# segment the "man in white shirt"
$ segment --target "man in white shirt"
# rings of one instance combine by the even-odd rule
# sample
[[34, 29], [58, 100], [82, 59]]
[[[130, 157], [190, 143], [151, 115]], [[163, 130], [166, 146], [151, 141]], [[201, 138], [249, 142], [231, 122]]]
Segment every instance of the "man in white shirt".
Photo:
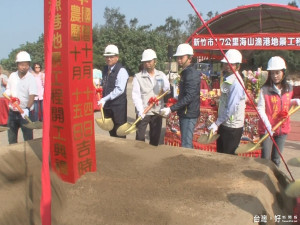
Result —
[[136, 140], [145, 141], [145, 134], [148, 123], [150, 127], [150, 144], [156, 146], [159, 144], [160, 137], [162, 125], [162, 118], [158, 115], [154, 115], [152, 111], [159, 113], [160, 109], [165, 105], [162, 99], [156, 104], [153, 107], [150, 111], [145, 114], [144, 113], [145, 108], [147, 108], [150, 98], [156, 98], [164, 92], [170, 89], [170, 85], [168, 80], [165, 74], [160, 71], [155, 69], [156, 61], [157, 57], [155, 52], [151, 49], [146, 49], [143, 53], [141, 62], [143, 63], [143, 67], [142, 71], [136, 74], [133, 80], [132, 98], [136, 108], [137, 116], [141, 116], [143, 118], [137, 125]]
[[8, 80], [7, 87], [5, 94], [11, 98], [13, 102], [17, 102], [23, 111], [22, 115], [11, 101], [10, 106], [8, 124], [9, 129], [8, 132], [8, 138], [9, 144], [17, 143], [18, 133], [19, 128], [21, 128], [23, 135], [24, 141], [31, 140], [33, 139], [33, 130], [30, 129], [23, 126], [24, 124], [28, 123], [25, 118], [26, 116], [32, 119], [32, 115], [31, 110], [33, 110], [34, 98], [38, 93], [37, 89], [37, 85], [34, 77], [29, 71], [31, 59], [30, 55], [26, 51], [22, 51], [17, 54], [16, 59], [17, 66], [18, 70], [10, 75]]

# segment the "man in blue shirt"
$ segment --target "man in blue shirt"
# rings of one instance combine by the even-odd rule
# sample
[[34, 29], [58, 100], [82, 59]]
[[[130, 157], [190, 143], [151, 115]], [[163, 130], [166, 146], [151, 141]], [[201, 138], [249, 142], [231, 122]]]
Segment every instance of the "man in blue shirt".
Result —
[[[217, 131], [220, 136], [217, 140], [217, 152], [230, 154], [234, 154], [234, 153], [240, 142], [241, 137], [243, 132], [244, 121], [245, 117], [245, 107], [246, 95], [244, 89], [243, 90], [244, 83], [239, 73], [240, 65], [242, 62], [242, 56], [239, 51], [234, 49], [229, 49], [225, 55], [228, 61], [225, 58], [220, 61], [223, 62], [223, 73], [224, 79], [220, 89], [221, 89], [221, 95], [219, 103], [218, 116], [216, 122], [211, 125], [208, 129], [213, 131], [213, 132]], [[228, 62], [232, 65], [232, 70], [228, 63]]]
[[[109, 132], [111, 136], [115, 137], [119, 137], [116, 132], [118, 128], [122, 125], [127, 122], [127, 96], [126, 91], [127, 83], [129, 76], [126, 70], [119, 61], [119, 51], [116, 45], [108, 45], [105, 49], [104, 55], [105, 59], [107, 65], [103, 69], [103, 74], [102, 72], [103, 80], [103, 95], [102, 100], [98, 101], [98, 105], [102, 105], [99, 107], [103, 107], [104, 113], [106, 118], [111, 118], [114, 123], [113, 129]], [[123, 139], [127, 136], [122, 136]]]

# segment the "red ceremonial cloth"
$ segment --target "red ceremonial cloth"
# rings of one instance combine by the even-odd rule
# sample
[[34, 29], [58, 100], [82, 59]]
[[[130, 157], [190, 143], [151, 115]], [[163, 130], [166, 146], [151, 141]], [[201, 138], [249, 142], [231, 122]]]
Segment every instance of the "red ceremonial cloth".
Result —
[[205, 79], [201, 79], [200, 87], [201, 91], [203, 89], [208, 89], [206, 90], [210, 91], [210, 88], [206, 80]]
[[[51, 92], [51, 88], [52, 54], [52, 48], [54, 29], [54, 22], [55, 14], [56, 0], [44, 0], [44, 10], [45, 16], [44, 20], [45, 34], [45, 45], [44, 43], [45, 51], [45, 78], [44, 103], [43, 129], [42, 152], [42, 160], [41, 179], [42, 193], [41, 191], [40, 213], [42, 225], [51, 225], [51, 187], [49, 165], [50, 141], [50, 112]], [[50, 3], [50, 8], [49, 15], [47, 9]]]
[[8, 117], [9, 108], [8, 105], [8, 100], [6, 98], [2, 97], [0, 99], [0, 125], [7, 125]]

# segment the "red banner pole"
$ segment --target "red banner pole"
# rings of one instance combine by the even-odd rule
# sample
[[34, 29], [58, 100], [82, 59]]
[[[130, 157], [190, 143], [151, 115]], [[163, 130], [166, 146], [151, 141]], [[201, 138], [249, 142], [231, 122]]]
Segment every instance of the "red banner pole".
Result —
[[[42, 160], [41, 179], [42, 193], [41, 191], [40, 213], [42, 225], [51, 225], [51, 186], [49, 166], [50, 140], [50, 109], [51, 87], [51, 82], [52, 60], [52, 44], [54, 29], [55, 8], [56, 4], [56, 0], [44, 0], [44, 31], [45, 37], [44, 41], [45, 61], [45, 80], [44, 103], [43, 129], [42, 150]], [[48, 14], [48, 9], [51, 11]]]

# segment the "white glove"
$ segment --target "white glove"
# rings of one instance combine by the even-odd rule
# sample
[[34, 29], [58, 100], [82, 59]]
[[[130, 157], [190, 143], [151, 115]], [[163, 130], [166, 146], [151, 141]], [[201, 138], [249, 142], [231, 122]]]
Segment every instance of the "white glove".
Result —
[[212, 123], [208, 128], [208, 130], [212, 130], [214, 134], [218, 129], [218, 125], [217, 127], [216, 123]]
[[292, 105], [296, 105], [299, 106], [300, 104], [300, 99], [298, 98], [294, 99], [292, 99], [291, 102]]
[[[265, 134], [268, 133], [268, 131], [269, 131], [270, 135], [273, 136], [274, 133], [274, 131], [272, 131], [272, 128], [271, 125], [270, 126], [266, 126], [267, 130], [265, 132]], [[269, 130], [267, 131], [267, 130]]]
[[139, 117], [141, 117], [143, 120], [146, 114], [142, 113], [138, 113]]
[[102, 99], [98, 101], [98, 105], [100, 106], [100, 104], [102, 108], [103, 108], [106, 102], [103, 98]]
[[21, 115], [23, 118], [24, 120], [26, 115], [28, 118], [29, 115], [29, 111], [26, 107], [24, 110], [23, 108], [23, 113]]
[[162, 115], [168, 116], [170, 114], [171, 110], [169, 107], [165, 107], [167, 108], [162, 108], [160, 111]]

